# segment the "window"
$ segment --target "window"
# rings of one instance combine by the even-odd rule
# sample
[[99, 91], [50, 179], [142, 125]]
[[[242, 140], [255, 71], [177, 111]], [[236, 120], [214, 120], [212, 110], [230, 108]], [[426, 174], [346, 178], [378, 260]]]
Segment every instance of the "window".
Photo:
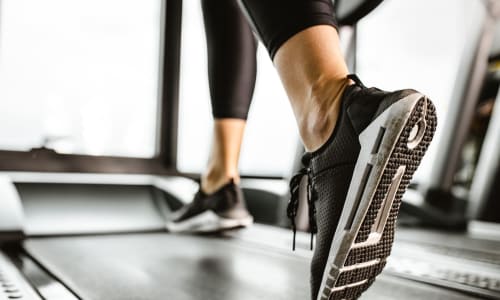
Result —
[[156, 152], [156, 137], [159, 72], [161, 17], [161, 0], [2, 0], [0, 6], [0, 149], [25, 151], [44, 145], [60, 153], [140, 157], [145, 158], [153, 157]]
[[357, 63], [358, 73], [367, 86], [376, 86], [383, 89], [392, 90], [411, 87], [416, 89], [429, 96], [437, 107], [438, 121], [438, 128], [432, 144], [419, 169], [415, 175], [415, 180], [421, 182], [430, 175], [432, 162], [435, 158], [439, 138], [442, 131], [449, 105], [452, 105], [452, 95], [464, 50], [465, 43], [470, 42], [467, 37], [470, 30], [480, 24], [477, 20], [481, 10], [480, 1], [456, 0], [428, 0], [408, 1], [386, 0], [371, 14], [361, 21], [358, 26]]

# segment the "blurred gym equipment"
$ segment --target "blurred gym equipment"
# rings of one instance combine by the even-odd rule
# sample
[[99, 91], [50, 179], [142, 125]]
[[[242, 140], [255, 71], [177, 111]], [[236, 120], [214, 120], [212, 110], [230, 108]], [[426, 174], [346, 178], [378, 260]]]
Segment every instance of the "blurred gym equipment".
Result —
[[[163, 74], [161, 139], [161, 155], [153, 160], [58, 154], [45, 146], [26, 152], [0, 151], [0, 295], [0, 300], [15, 299], [108, 299], [173, 299], [177, 300], [200, 299], [307, 299], [309, 295], [309, 235], [304, 231], [297, 235], [297, 252], [290, 251], [291, 238], [284, 212], [288, 191], [287, 178], [243, 178], [242, 183], [249, 208], [259, 224], [247, 230], [196, 236], [166, 234], [165, 224], [173, 211], [191, 199], [197, 188], [196, 182], [176, 172], [180, 40], [182, 0], [163, 1]], [[468, 43], [458, 68], [453, 106], [443, 126], [448, 128], [441, 139], [429, 186], [413, 186], [406, 194], [400, 222], [393, 251], [386, 269], [361, 299], [500, 299], [500, 203], [497, 196], [500, 184], [500, 107], [492, 104], [498, 103], [500, 79], [500, 28], [497, 23], [499, 9], [497, 1], [483, 1], [482, 20], [467, 34]], [[335, 3], [341, 26], [342, 47], [352, 70], [356, 69], [356, 23], [381, 4], [381, 0], [343, 0]], [[464, 155], [466, 147], [476, 148], [475, 155]], [[306, 222], [301, 228], [307, 230]]]

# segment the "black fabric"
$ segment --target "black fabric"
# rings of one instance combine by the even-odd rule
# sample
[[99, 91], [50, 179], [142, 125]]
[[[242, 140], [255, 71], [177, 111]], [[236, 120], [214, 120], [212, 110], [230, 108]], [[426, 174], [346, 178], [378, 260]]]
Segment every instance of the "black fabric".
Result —
[[[202, 0], [202, 5], [207, 43], [208, 71], [213, 118], [236, 118], [246, 120], [254, 90], [257, 69], [256, 62], [257, 43], [248, 22], [253, 25], [254, 29], [268, 50], [272, 59], [284, 42], [297, 33], [312, 26], [319, 25], [329, 25], [337, 27], [334, 15], [334, 8], [330, 0], [275, 0], [271, 1], [249, 0], [240, 1], [243, 12], [238, 8], [237, 0]], [[244, 13], [249, 17], [247, 21], [243, 14]]]
[[235, 0], [202, 0], [202, 5], [207, 42], [208, 60], [208, 72], [213, 118], [231, 118], [246, 119], [249, 109], [254, 90], [256, 75], [256, 58], [257, 42], [248, 23], [239, 8]]
[[312, 26], [319, 25], [330, 25], [337, 28], [337, 24], [335, 18], [333, 5], [331, 0], [270, 0], [266, 1], [258, 0], [239, 0], [241, 6], [248, 18], [254, 29], [266, 47], [272, 59], [273, 59], [280, 46], [295, 34]]
[[362, 90], [359, 88], [350, 90], [349, 92], [355, 94], [352, 98], [360, 99], [354, 102], [349, 106], [348, 110], [353, 126], [358, 134], [362, 132], [371, 122], [381, 114], [390, 106], [399, 100], [418, 91], [411, 89], [400, 90], [389, 93], [376, 88], [367, 88]]
[[[345, 25], [352, 26], [354, 25], [380, 5], [384, 0], [366, 0], [361, 2], [361, 4], [357, 6], [354, 10], [350, 11], [347, 15], [340, 16], [340, 15], [337, 16], [339, 25], [343, 26]], [[334, 4], [336, 11], [338, 11], [339, 4], [352, 0], [343, 0], [341, 1], [337, 0]]]

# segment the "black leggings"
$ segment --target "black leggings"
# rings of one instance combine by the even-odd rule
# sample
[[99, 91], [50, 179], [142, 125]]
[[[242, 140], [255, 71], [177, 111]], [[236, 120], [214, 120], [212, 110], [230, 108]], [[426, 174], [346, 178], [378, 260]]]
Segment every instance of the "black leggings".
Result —
[[257, 43], [249, 24], [267, 49], [272, 60], [280, 46], [298, 32], [315, 25], [329, 25], [337, 27], [331, 0], [238, 0], [240, 9], [236, 0], [202, 0], [202, 4], [208, 52], [208, 70], [213, 118], [231, 118], [246, 119], [247, 117], [255, 85], [256, 69], [256, 55]]

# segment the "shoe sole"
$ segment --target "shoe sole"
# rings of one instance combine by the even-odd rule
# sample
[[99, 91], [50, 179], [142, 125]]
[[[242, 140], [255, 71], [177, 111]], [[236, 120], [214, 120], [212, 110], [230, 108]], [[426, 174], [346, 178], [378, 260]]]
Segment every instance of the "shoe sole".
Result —
[[211, 211], [207, 211], [186, 220], [182, 222], [171, 222], [167, 223], [166, 227], [169, 232], [174, 233], [179, 233], [183, 232], [190, 233], [209, 233], [233, 229], [247, 227], [253, 224], [253, 217], [249, 216], [244, 218], [234, 219], [224, 218]]
[[341, 216], [332, 243], [317, 300], [356, 299], [370, 286], [386, 264], [386, 259], [390, 254], [394, 237], [395, 224], [402, 197], [412, 178], [433, 137], [437, 123], [435, 109], [431, 101], [421, 94], [415, 93], [403, 98], [391, 105], [361, 133], [359, 137], [361, 148]]

